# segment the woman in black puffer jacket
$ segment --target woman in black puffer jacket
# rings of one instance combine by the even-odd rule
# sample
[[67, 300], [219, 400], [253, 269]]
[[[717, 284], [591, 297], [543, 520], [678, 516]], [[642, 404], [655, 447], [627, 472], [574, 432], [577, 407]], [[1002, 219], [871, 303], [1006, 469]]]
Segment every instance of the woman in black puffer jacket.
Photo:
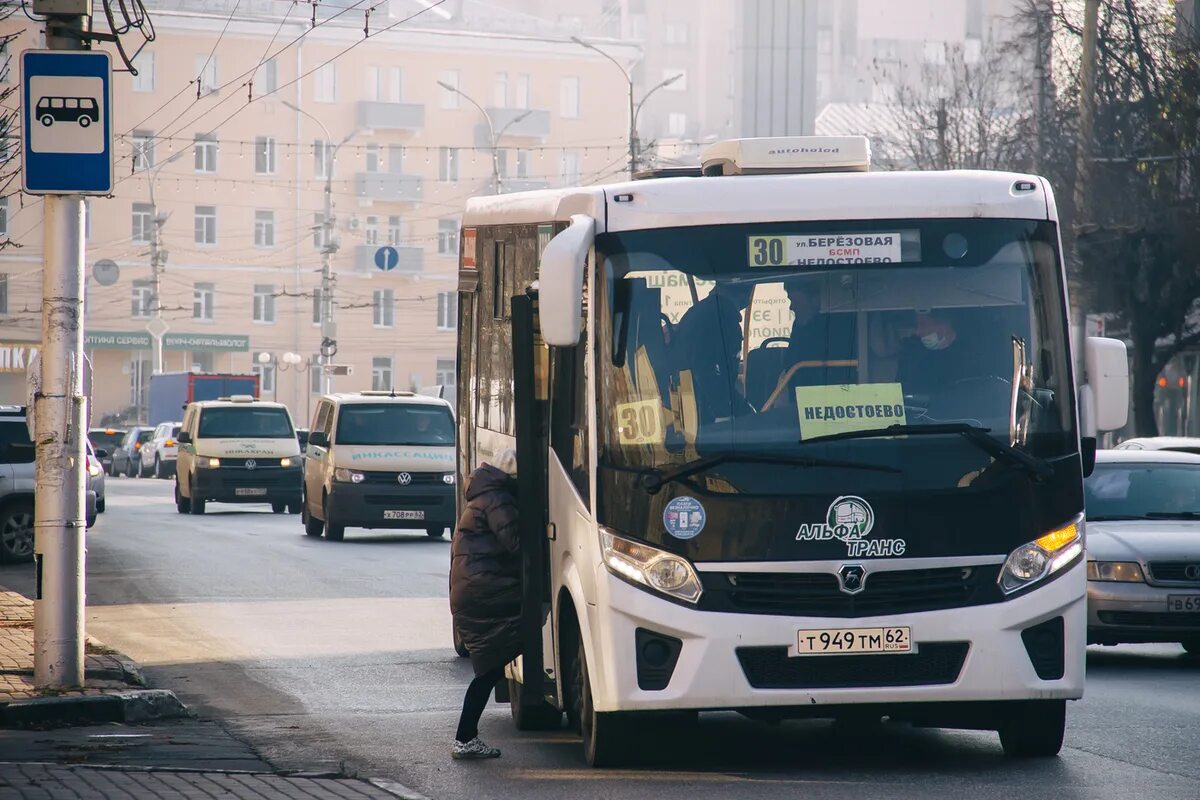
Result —
[[504, 674], [504, 667], [518, 656], [520, 647], [521, 577], [516, 503], [515, 498], [517, 467], [515, 453], [512, 449], [503, 452], [490, 464], [485, 463], [471, 474], [465, 488], [466, 506], [459, 520], [453, 537], [450, 576], [450, 603], [456, 629], [469, 652], [475, 676], [467, 690], [451, 756], [457, 759], [496, 758], [500, 751], [483, 743], [478, 736], [477, 726], [490, 694]]

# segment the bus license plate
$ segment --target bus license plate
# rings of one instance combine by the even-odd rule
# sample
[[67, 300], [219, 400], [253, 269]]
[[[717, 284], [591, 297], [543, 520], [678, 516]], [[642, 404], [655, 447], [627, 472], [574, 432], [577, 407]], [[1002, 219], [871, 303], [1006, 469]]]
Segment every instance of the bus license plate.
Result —
[[267, 493], [267, 488], [247, 487], [240, 487], [235, 489], [235, 496], [265, 496]]
[[906, 653], [912, 650], [910, 627], [878, 627], [872, 628], [821, 629], [802, 630], [798, 631], [797, 644], [797, 656], [820, 655], [886, 653]]
[[1200, 612], [1200, 595], [1168, 595], [1168, 612]]
[[425, 517], [425, 512], [421, 510], [384, 510], [383, 515], [385, 520], [423, 520]]

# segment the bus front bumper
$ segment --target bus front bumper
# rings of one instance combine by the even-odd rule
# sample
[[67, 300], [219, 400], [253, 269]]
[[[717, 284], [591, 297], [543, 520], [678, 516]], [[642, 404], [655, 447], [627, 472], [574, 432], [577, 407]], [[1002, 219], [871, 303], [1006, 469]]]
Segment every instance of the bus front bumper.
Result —
[[[1043, 586], [1001, 603], [893, 616], [831, 619], [701, 611], [668, 601], [608, 574], [601, 565], [597, 577], [602, 602], [588, 609], [593, 647], [588, 660], [597, 711], [629, 711], [793, 708], [809, 716], [821, 716], [815, 707], [872, 704], [883, 706], [932, 703], [983, 703], [1016, 700], [1080, 699], [1084, 689], [1086, 625], [1085, 564], [1081, 561]], [[898, 627], [910, 627], [913, 653], [795, 656], [799, 630]], [[671, 637], [682, 644], [665, 688], [648, 690], [639, 687], [639, 629], [643, 647], [647, 634]], [[1052, 632], [1048, 653], [1043, 632], [1056, 629], [1062, 618], [1057, 652]]]

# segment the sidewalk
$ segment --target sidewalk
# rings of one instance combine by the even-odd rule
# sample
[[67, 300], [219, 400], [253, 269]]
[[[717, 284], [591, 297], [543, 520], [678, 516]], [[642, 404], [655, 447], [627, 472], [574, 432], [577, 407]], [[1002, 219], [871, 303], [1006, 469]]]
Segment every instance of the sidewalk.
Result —
[[148, 690], [138, 668], [130, 659], [89, 637], [86, 643], [85, 687], [77, 690], [40, 690], [34, 687], [33, 602], [21, 595], [0, 587], [0, 726], [75, 724], [82, 722], [137, 721], [180, 716], [187, 713], [172, 692], [160, 690]]

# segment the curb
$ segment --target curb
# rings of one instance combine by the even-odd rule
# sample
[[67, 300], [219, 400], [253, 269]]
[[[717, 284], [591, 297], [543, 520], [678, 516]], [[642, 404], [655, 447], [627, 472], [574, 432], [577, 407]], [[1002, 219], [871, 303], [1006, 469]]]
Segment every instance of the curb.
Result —
[[380, 789], [394, 795], [402, 800], [430, 800], [430, 798], [418, 793], [399, 783], [387, 779], [369, 778], [367, 782]]
[[108, 723], [140, 723], [146, 721], [186, 717], [190, 714], [172, 691], [159, 689], [111, 692], [106, 695], [40, 698], [17, 701], [0, 706], [0, 728], [52, 727]]

